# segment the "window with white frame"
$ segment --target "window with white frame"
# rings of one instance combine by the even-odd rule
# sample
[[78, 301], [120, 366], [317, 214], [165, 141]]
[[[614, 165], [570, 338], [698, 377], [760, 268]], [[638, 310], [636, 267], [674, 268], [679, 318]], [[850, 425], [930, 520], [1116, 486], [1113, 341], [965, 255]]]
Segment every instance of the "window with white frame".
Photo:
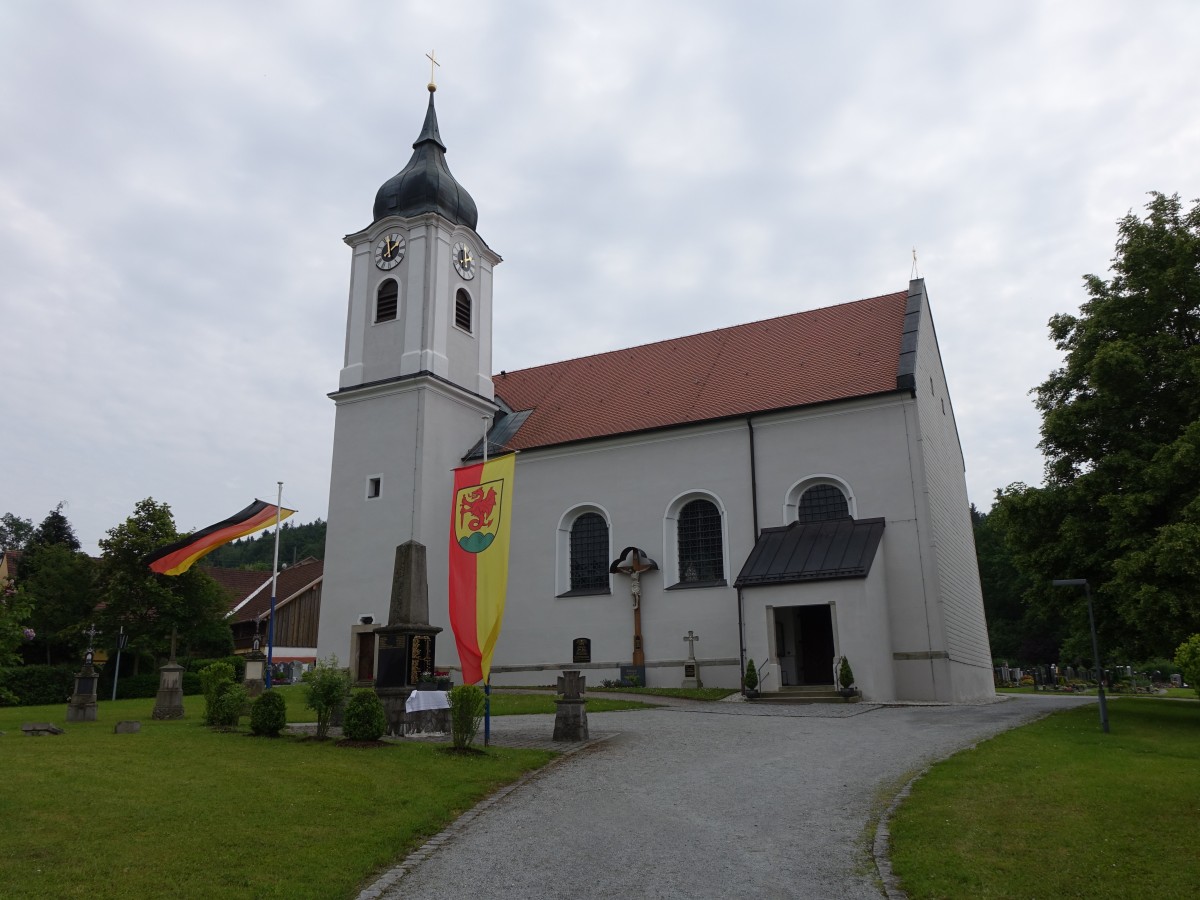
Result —
[[676, 522], [677, 576], [679, 584], [715, 582], [724, 580], [723, 553], [723, 528], [721, 514], [715, 503], [705, 498], [696, 498], [685, 502], [679, 510]]

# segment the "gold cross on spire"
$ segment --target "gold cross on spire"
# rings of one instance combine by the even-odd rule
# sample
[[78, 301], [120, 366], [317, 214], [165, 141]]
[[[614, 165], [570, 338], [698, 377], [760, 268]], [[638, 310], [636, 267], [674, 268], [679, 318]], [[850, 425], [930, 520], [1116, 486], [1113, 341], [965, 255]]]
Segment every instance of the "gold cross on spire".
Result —
[[434, 50], [429, 53], [424, 55], [431, 61], [431, 74], [430, 81], [428, 85], [428, 89], [431, 93], [436, 91], [435, 72], [435, 67], [440, 67], [440, 63], [436, 59], [436, 51]]

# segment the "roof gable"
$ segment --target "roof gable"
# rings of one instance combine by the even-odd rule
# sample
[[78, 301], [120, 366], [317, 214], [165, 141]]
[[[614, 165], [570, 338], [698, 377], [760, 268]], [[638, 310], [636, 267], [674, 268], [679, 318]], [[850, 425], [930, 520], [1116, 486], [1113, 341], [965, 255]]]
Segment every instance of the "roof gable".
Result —
[[877, 297], [654, 343], [497, 375], [494, 379], [496, 394], [512, 410], [529, 414], [503, 445], [519, 450], [896, 391], [907, 290]]

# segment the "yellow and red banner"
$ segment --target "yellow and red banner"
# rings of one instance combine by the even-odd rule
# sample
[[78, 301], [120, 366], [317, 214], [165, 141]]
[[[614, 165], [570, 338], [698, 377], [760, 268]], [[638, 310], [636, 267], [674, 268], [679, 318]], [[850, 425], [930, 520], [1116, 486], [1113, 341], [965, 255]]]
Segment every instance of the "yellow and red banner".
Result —
[[295, 511], [270, 504], [260, 500], [254, 502], [230, 518], [195, 532], [173, 543], [155, 550], [146, 560], [151, 570], [159, 574], [178, 575], [186, 571], [198, 560], [222, 545], [260, 530], [275, 522], [277, 508], [281, 519], [291, 516]]
[[454, 470], [454, 491], [449, 546], [449, 612], [465, 684], [472, 684], [489, 678], [494, 649], [500, 633], [505, 604], [509, 556], [512, 491], [516, 454], [509, 454], [492, 460]]

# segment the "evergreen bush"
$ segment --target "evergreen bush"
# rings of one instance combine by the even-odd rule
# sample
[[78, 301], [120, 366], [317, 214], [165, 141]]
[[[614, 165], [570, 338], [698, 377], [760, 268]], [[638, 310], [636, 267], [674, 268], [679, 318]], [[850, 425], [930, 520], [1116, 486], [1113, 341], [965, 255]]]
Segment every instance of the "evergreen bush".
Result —
[[484, 713], [486, 700], [484, 692], [476, 685], [460, 685], [451, 689], [449, 696], [452, 742], [454, 747], [461, 749], [469, 747], [477, 735]]
[[277, 691], [271, 690], [263, 693], [255, 699], [251, 707], [250, 720], [250, 728], [252, 733], [260, 736], [277, 737], [286, 725], [287, 712], [285, 698]]
[[343, 734], [345, 738], [357, 741], [375, 741], [380, 739], [387, 729], [386, 715], [381, 701], [374, 691], [370, 689], [355, 691], [347, 705], [343, 719]]
[[854, 683], [854, 676], [850, 665], [847, 658], [843, 656], [840, 665], [838, 678], [840, 687], [844, 690], [849, 690]]
[[211, 721], [207, 724], [223, 728], [237, 728], [248, 703], [248, 696], [245, 686], [228, 681], [220, 684], [215, 704], [211, 708]]
[[218, 662], [227, 663], [233, 667], [233, 680], [240, 683], [244, 681], [246, 657], [238, 655], [231, 655], [226, 657], [214, 658], [199, 658], [182, 661], [186, 672], [193, 672], [198, 673], [212, 664]]
[[234, 667], [229, 663], [222, 661], [215, 661], [206, 666], [199, 674], [206, 705], [204, 719], [206, 725], [217, 725], [217, 704], [226, 687], [234, 684]]
[[759, 678], [755, 664], [753, 659], [748, 659], [747, 661], [743, 680], [745, 689], [752, 691], [757, 689], [759, 684]]
[[319, 662], [303, 676], [305, 688], [306, 707], [313, 710], [317, 717], [317, 728], [316, 737], [322, 739], [326, 737], [334, 714], [345, 705], [349, 696], [351, 682], [348, 670], [339, 667], [336, 655], [332, 655]]

